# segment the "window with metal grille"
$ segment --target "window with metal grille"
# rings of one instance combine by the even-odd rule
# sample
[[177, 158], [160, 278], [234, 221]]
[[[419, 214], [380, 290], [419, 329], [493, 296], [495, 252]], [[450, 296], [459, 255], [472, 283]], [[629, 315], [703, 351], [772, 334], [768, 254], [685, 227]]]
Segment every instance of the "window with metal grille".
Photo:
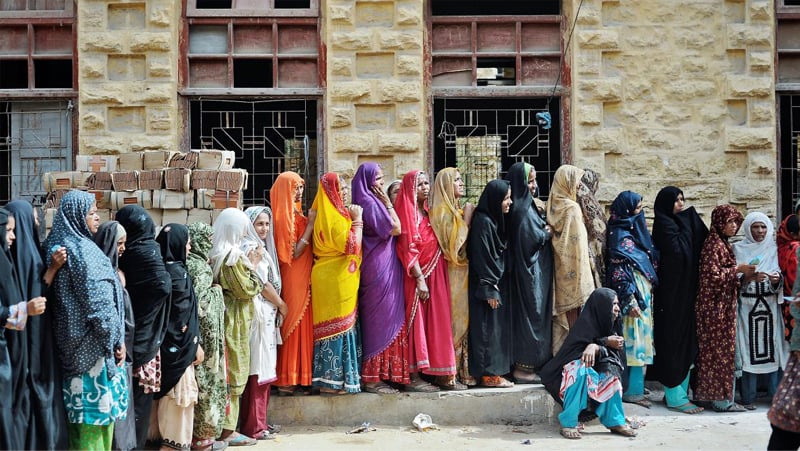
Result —
[[780, 189], [779, 193], [780, 213], [784, 216], [794, 212], [794, 204], [800, 197], [800, 154], [798, 150], [798, 141], [800, 137], [800, 95], [787, 94], [779, 96], [780, 114]]
[[[560, 131], [558, 102], [551, 102], [549, 109], [546, 99], [445, 99], [434, 99], [434, 167], [437, 172], [445, 167], [455, 167], [459, 169], [466, 188], [465, 199], [476, 204], [485, 185], [492, 179], [504, 178], [509, 167], [520, 160], [529, 163], [536, 168], [541, 200], [546, 200], [554, 172], [560, 164]], [[554, 120], [550, 129], [546, 130], [537, 122], [536, 113], [549, 111]]]
[[317, 16], [319, 12], [319, 0], [187, 0], [187, 16], [193, 17], [234, 16], [246, 17], [250, 16], [273, 17], [279, 16], [292, 17], [308, 17]]
[[15, 23], [11, 20], [4, 20], [0, 28], [0, 86], [0, 90], [24, 90], [65, 89], [72, 90], [74, 86], [73, 73], [73, 24], [69, 23], [62, 24], [32, 23]]
[[235, 167], [247, 169], [249, 176], [243, 199], [246, 205], [263, 205], [269, 202], [269, 191], [276, 177], [283, 171], [295, 171], [306, 181], [303, 203], [306, 209], [310, 206], [316, 193], [319, 175], [317, 163], [317, 100], [295, 99], [263, 100], [193, 99], [189, 101], [190, 111], [189, 125], [191, 133], [191, 148], [235, 151], [236, 157]]
[[482, 0], [437, 0], [432, 2], [432, 11], [433, 15], [451, 16], [488, 15], [492, 16], [505, 15], [543, 15], [560, 14], [560, 0], [494, 0], [490, 1]]

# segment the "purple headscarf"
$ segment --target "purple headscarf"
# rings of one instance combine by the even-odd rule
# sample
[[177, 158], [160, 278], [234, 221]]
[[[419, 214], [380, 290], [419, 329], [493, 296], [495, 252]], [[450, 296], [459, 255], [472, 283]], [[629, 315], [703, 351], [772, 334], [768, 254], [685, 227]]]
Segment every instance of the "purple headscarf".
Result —
[[379, 166], [375, 163], [369, 162], [360, 165], [352, 181], [352, 202], [362, 207], [364, 225], [362, 243], [363, 254], [359, 292], [359, 312], [362, 335], [363, 359], [367, 360], [385, 350], [394, 340], [401, 329], [405, 319], [403, 268], [396, 254], [395, 247], [396, 238], [390, 234], [393, 228], [391, 216], [382, 202], [375, 197], [370, 188], [374, 185]]

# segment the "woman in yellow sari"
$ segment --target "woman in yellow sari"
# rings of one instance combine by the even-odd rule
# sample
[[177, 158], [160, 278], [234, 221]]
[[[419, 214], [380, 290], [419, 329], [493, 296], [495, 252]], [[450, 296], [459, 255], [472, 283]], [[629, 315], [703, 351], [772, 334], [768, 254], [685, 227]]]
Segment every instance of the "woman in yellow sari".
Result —
[[361, 246], [363, 223], [361, 219], [362, 209], [356, 205], [346, 206], [349, 189], [336, 173], [326, 173], [322, 178], [312, 209], [317, 212], [313, 235], [313, 249], [315, 260], [311, 275], [312, 295], [312, 308], [314, 323], [314, 352], [312, 385], [319, 388], [323, 395], [334, 395], [360, 392], [359, 349], [355, 326], [356, 322], [357, 298], [360, 278]]
[[466, 385], [471, 386], [477, 385], [477, 381], [469, 374], [468, 353], [469, 314], [468, 265], [466, 245], [470, 222], [475, 208], [473, 204], [467, 203], [462, 207], [459, 202], [464, 193], [464, 184], [457, 168], [444, 168], [436, 174], [431, 202], [430, 215], [431, 224], [436, 235], [447, 263], [451, 296], [451, 322], [458, 380], [453, 376], [443, 376], [436, 380], [439, 386], [446, 389], [466, 389]]

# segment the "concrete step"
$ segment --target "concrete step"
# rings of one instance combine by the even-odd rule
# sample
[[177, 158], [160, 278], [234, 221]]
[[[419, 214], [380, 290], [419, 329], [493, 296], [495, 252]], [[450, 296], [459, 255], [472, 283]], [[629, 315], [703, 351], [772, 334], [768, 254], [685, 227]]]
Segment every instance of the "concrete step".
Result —
[[444, 391], [433, 393], [402, 392], [391, 395], [381, 395], [369, 393], [333, 396], [278, 396], [274, 393], [270, 398], [269, 413], [270, 422], [286, 425], [357, 426], [364, 422], [394, 426], [410, 425], [417, 414], [422, 413], [430, 415], [434, 423], [441, 425], [500, 424], [525, 425], [554, 421], [560, 409], [541, 384], [531, 385], [519, 385], [509, 388], [475, 388], [464, 391]]

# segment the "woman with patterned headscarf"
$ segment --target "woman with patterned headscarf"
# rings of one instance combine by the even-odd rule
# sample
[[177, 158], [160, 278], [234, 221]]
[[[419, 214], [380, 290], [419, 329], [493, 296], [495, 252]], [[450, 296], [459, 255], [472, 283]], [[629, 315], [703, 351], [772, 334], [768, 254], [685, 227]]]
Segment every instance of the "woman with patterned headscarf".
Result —
[[508, 236], [509, 286], [509, 301], [513, 312], [514, 378], [516, 383], [535, 383], [538, 378], [537, 373], [552, 356], [552, 327], [553, 295], [552, 291], [553, 261], [551, 242], [552, 230], [540, 214], [534, 200], [537, 185], [535, 168], [528, 163], [518, 162], [511, 166], [507, 177], [511, 185], [511, 196], [512, 202], [507, 231]]
[[744, 218], [734, 206], [725, 204], [715, 207], [712, 212], [710, 232], [704, 243], [700, 257], [699, 270], [699, 287], [695, 307], [697, 327], [698, 351], [696, 362], [696, 386], [694, 391], [695, 399], [702, 401], [712, 401], [713, 410], [721, 412], [737, 412], [746, 411], [744, 407], [734, 402], [736, 325], [738, 291], [742, 281], [737, 274], [742, 274], [745, 281], [753, 277], [756, 267], [754, 263], [737, 263], [729, 238], [736, 234]]
[[576, 200], [580, 207], [583, 214], [583, 220], [586, 228], [589, 246], [589, 257], [596, 288], [602, 287], [606, 279], [605, 273], [607, 224], [605, 210], [596, 197], [600, 179], [600, 174], [590, 169], [585, 169], [577, 193]]
[[225, 446], [213, 440], [222, 433], [222, 424], [228, 399], [226, 383], [226, 374], [227, 370], [225, 357], [224, 324], [224, 314], [225, 306], [221, 286], [213, 280], [213, 272], [209, 263], [209, 255], [215, 230], [208, 224], [201, 222], [195, 222], [189, 226], [189, 234], [192, 244], [186, 264], [197, 300], [200, 336], [205, 356], [204, 361], [194, 369], [199, 391], [194, 413], [193, 440], [192, 445], [194, 449], [210, 451]]
[[312, 209], [308, 211], [308, 218], [303, 214], [301, 202], [305, 183], [296, 172], [287, 171], [279, 174], [270, 190], [270, 202], [274, 215], [274, 230], [277, 254], [282, 282], [282, 299], [287, 303], [287, 313], [280, 330], [283, 344], [278, 354], [277, 375], [278, 395], [306, 394], [301, 390], [297, 390], [298, 386], [310, 386], [312, 382], [312, 368], [314, 341], [312, 309], [310, 305], [311, 301], [311, 274], [313, 259], [311, 242], [316, 212]]
[[272, 439], [271, 434], [277, 432], [277, 426], [269, 425], [267, 418], [271, 385], [276, 379], [276, 369], [278, 346], [280, 342], [279, 327], [287, 312], [285, 303], [280, 296], [282, 288], [274, 237], [273, 216], [270, 208], [263, 206], [249, 207], [245, 212], [252, 224], [242, 243], [244, 253], [259, 252], [262, 258], [254, 268], [265, 289], [254, 298], [254, 316], [250, 336], [250, 374], [242, 399], [242, 408], [241, 433], [259, 439]]
[[262, 255], [255, 250], [245, 253], [242, 244], [245, 237], [252, 226], [247, 215], [237, 208], [227, 208], [221, 212], [214, 223], [214, 232], [213, 245], [209, 255], [215, 282], [222, 287], [225, 304], [224, 329], [227, 364], [227, 376], [230, 389], [230, 407], [223, 421], [223, 430], [220, 439], [233, 446], [256, 445], [256, 440], [236, 431], [240, 412], [240, 402], [250, 374], [250, 335], [254, 313], [254, 299], [263, 289], [263, 284], [255, 270]]
[[606, 273], [608, 286], [616, 291], [620, 304], [625, 349], [627, 389], [623, 395], [623, 401], [630, 402], [649, 408], [652, 403], [645, 397], [644, 384], [644, 367], [653, 363], [654, 349], [653, 342], [652, 287], [659, 285], [656, 271], [657, 255], [645, 219], [642, 203], [642, 196], [632, 191], [622, 191], [611, 205], [611, 215], [608, 225], [608, 264]]
[[783, 301], [783, 280], [778, 260], [777, 246], [774, 237], [774, 227], [771, 221], [764, 213], [752, 212], [745, 217], [743, 224], [745, 239], [732, 245], [738, 264], [756, 264], [755, 274], [752, 278], [743, 280], [739, 296], [736, 340], [742, 366], [741, 387], [741, 404], [750, 411], [755, 409], [756, 384], [759, 375], [763, 375], [767, 381], [767, 390], [770, 397], [775, 393], [779, 379], [779, 370], [785, 368], [788, 358], [788, 344], [784, 338], [782, 313], [780, 305]]
[[384, 381], [400, 384], [409, 384], [409, 365], [407, 331], [405, 319], [404, 286], [404, 271], [396, 253], [396, 238], [401, 232], [400, 221], [387, 193], [383, 190], [384, 174], [380, 166], [372, 162], [365, 162], [358, 167], [352, 182], [353, 202], [362, 207], [363, 230], [362, 243], [362, 260], [358, 302], [363, 359], [361, 376], [365, 391], [380, 394], [393, 394], [399, 392]]
[[552, 243], [554, 255], [554, 286], [553, 333], [552, 352], [556, 354], [577, 318], [583, 305], [595, 288], [595, 283], [591, 267], [588, 236], [580, 206], [576, 201], [577, 192], [582, 184], [581, 179], [585, 171], [570, 165], [562, 165], [556, 171], [547, 204], [547, 221], [553, 232]]
[[468, 345], [469, 331], [469, 263], [467, 257], [467, 236], [475, 207], [472, 203], [461, 204], [461, 197], [465, 194], [464, 185], [461, 175], [456, 168], [443, 168], [436, 176], [431, 199], [430, 213], [431, 223], [447, 263], [451, 297], [451, 320], [458, 378], [442, 378], [438, 384], [441, 388], [461, 390], [478, 383], [469, 373]]
[[429, 180], [425, 172], [414, 170], [405, 174], [395, 205], [402, 228], [397, 245], [397, 253], [405, 269], [405, 294], [408, 329], [411, 379], [405, 390], [427, 392], [438, 391], [437, 387], [428, 383], [416, 374], [420, 372], [433, 376], [453, 376], [456, 371], [450, 312], [451, 306], [447, 267], [431, 224], [428, 212]]
[[[796, 214], [791, 214], [782, 221], [778, 229], [776, 236], [776, 242], [778, 250], [778, 260], [784, 282], [783, 287], [783, 296], [791, 296], [796, 277], [798, 265], [798, 249], [800, 249], [800, 222]], [[792, 335], [792, 331], [794, 327], [794, 319], [791, 313], [791, 302], [786, 302], [782, 304], [783, 319], [784, 319], [783, 330], [785, 341], [789, 342]]]
[[363, 229], [362, 208], [357, 205], [347, 206], [349, 188], [337, 174], [330, 172], [321, 177], [320, 186], [312, 207], [317, 212], [313, 235], [313, 248], [315, 260], [311, 275], [312, 285], [312, 303], [314, 323], [314, 345], [313, 386], [319, 388], [322, 394], [360, 393], [359, 355], [360, 351], [356, 332], [357, 302], [361, 260], [361, 245]]
[[53, 290], [56, 295], [55, 330], [63, 374], [63, 395], [69, 423], [70, 449], [111, 449], [114, 421], [125, 416], [128, 403], [127, 377], [124, 368], [126, 353], [123, 290], [116, 272], [107, 256], [99, 249], [92, 239], [99, 225], [94, 196], [82, 191], [73, 190], [64, 195], [54, 220], [51, 232], [44, 244], [47, 259], [62, 246], [67, 250], [67, 260], [53, 280]]

